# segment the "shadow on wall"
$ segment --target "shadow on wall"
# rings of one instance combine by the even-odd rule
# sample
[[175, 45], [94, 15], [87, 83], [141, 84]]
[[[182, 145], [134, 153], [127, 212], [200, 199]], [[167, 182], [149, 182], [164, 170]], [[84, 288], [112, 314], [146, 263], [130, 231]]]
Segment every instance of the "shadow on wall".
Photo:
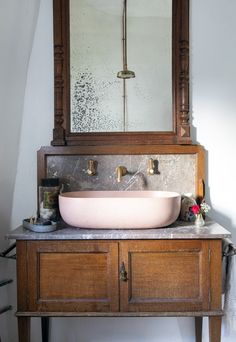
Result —
[[209, 185], [209, 153], [206, 149], [205, 152], [205, 175], [206, 173], [205, 182], [205, 186], [206, 200], [209, 205], [210, 205], [211, 209], [209, 213], [209, 216], [215, 221], [231, 232], [233, 241], [236, 241], [236, 227], [233, 223], [232, 219], [223, 213], [223, 211], [217, 211], [212, 204], [211, 198], [211, 194]]
[[158, 341], [165, 342], [173, 341], [173, 335], [174, 337], [174, 342], [181, 342], [185, 341], [194, 342], [194, 318], [166, 318], [162, 317], [154, 318], [121, 317], [117, 318], [112, 317], [108, 318], [91, 318], [71, 318], [67, 319], [63, 318], [52, 318], [52, 328], [51, 333], [52, 341], [63, 342], [68, 340], [68, 337], [71, 341], [94, 342], [142, 342], [146, 341], [150, 342], [154, 342]]
[[[6, 328], [11, 321], [11, 329], [16, 329], [16, 320], [15, 316], [16, 306], [16, 287], [15, 270], [16, 266], [15, 264], [15, 260], [11, 259], [7, 259], [0, 257], [0, 281], [8, 279], [12, 279], [14, 282], [0, 288], [0, 310], [5, 308], [9, 306], [13, 306], [11, 310], [2, 313], [0, 319], [0, 340], [5, 341], [9, 341], [9, 332]], [[0, 245], [0, 252], [3, 252], [9, 245], [8, 241], [4, 241], [4, 236], [9, 230], [9, 222], [6, 221], [6, 219], [3, 219], [3, 225], [1, 226]]]
[[[7, 248], [11, 242], [5, 240], [5, 234], [10, 231], [12, 219], [12, 207], [15, 188], [15, 182], [17, 171], [17, 165], [24, 104], [24, 97], [28, 66], [40, 2], [36, 0], [31, 1], [25, 0], [20, 1], [15, 0], [9, 1], [1, 2], [0, 21], [1, 25], [0, 36], [0, 72], [1, 76], [0, 83], [1, 122], [0, 131], [0, 163], [1, 167], [0, 192], [0, 217], [1, 221], [0, 232], [0, 252]], [[13, 310], [2, 315], [0, 321], [0, 332], [2, 341], [16, 341], [16, 320], [14, 313], [16, 307], [15, 270], [15, 260], [0, 259], [0, 280], [8, 278], [14, 279], [14, 283], [0, 289], [0, 306], [10, 304], [14, 307]]]
[[5, 186], [0, 183], [1, 194], [0, 195], [1, 206], [0, 209], [1, 224], [0, 237], [0, 252], [1, 252], [6, 248], [8, 247], [9, 243], [8, 241], [4, 239], [4, 236], [8, 233], [10, 229], [12, 204], [14, 187], [10, 186], [6, 187], [9, 188], [4, 190]]
[[[0, 281], [7, 279], [13, 279], [13, 283], [12, 283], [0, 288], [0, 309], [10, 305], [14, 308], [10, 311], [3, 313], [0, 318], [0, 336], [2, 339], [2, 341], [10, 341], [9, 330], [7, 327], [11, 326], [11, 329], [16, 331], [16, 320], [15, 316], [16, 306], [16, 288], [15, 269], [16, 267], [15, 260], [11, 259], [7, 259], [0, 257]], [[0, 235], [0, 253], [7, 249], [12, 242], [10, 242], [5, 239], [5, 235], [9, 232], [11, 224], [12, 203], [13, 199], [14, 189], [14, 181], [15, 169], [11, 161], [9, 161], [9, 155], [8, 160], [1, 157], [1, 165], [4, 165], [4, 170], [2, 170], [0, 186], [0, 216], [1, 220]], [[12, 170], [9, 172], [7, 172], [10, 164]], [[14, 254], [13, 250], [10, 254]]]
[[[231, 218], [224, 214], [223, 211], [219, 211], [215, 210], [213, 204], [212, 206], [211, 193], [210, 188], [208, 184], [209, 184], [209, 151], [205, 149], [205, 194], [206, 202], [210, 205], [211, 209], [209, 213], [209, 217], [210, 217], [215, 221], [231, 232], [233, 241], [236, 241], [236, 226], [233, 222]], [[197, 129], [196, 127], [193, 127], [193, 132], [191, 131], [192, 136], [194, 137], [193, 140], [193, 144], [200, 144], [200, 143], [196, 141], [196, 137]]]
[[[232, 235], [232, 240], [235, 241], [236, 241], [236, 226], [234, 225], [233, 224], [232, 220], [227, 216], [223, 214], [224, 213], [218, 211], [213, 208], [212, 207], [210, 214], [210, 215], [212, 218], [226, 229], [230, 231]], [[210, 204], [211, 206], [211, 203]]]

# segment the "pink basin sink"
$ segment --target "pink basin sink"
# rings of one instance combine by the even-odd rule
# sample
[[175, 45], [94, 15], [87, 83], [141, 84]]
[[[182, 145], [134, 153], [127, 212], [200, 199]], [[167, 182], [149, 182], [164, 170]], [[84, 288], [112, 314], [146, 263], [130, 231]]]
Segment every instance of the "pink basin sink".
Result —
[[181, 196], [177, 192], [157, 191], [78, 191], [76, 192], [67, 192], [59, 195], [59, 207], [62, 218], [68, 225], [81, 228], [104, 229], [132, 229], [155, 228], [165, 227], [171, 224], [177, 219], [180, 212]]

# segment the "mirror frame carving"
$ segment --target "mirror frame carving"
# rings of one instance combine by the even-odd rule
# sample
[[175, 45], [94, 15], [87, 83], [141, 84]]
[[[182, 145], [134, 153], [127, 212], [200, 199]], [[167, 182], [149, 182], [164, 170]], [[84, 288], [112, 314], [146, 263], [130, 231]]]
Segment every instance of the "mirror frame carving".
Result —
[[69, 54], [70, 50], [69, 41], [69, 0], [53, 0], [54, 32], [54, 124], [52, 145], [57, 146], [73, 145], [84, 146], [94, 146], [113, 145], [117, 147], [122, 146], [166, 144], [191, 144], [189, 116], [189, 0], [173, 0], [173, 18], [172, 41], [172, 105], [173, 131], [159, 132], [161, 131], [143, 132], [114, 132], [70, 133], [70, 61]]

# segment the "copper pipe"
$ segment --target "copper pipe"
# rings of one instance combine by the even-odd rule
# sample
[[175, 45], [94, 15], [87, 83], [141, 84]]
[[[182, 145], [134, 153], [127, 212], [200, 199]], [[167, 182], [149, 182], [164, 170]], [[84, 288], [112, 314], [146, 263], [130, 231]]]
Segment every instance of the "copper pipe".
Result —
[[124, 0], [123, 12], [123, 16], [122, 20], [123, 24], [123, 69], [126, 70], [127, 70], [127, 0]]
[[122, 25], [122, 46], [123, 64], [123, 70], [119, 72], [118, 71], [117, 77], [120, 78], [126, 79], [133, 78], [135, 77], [135, 73], [132, 71], [128, 70], [127, 61], [127, 0], [124, 0], [123, 6]]

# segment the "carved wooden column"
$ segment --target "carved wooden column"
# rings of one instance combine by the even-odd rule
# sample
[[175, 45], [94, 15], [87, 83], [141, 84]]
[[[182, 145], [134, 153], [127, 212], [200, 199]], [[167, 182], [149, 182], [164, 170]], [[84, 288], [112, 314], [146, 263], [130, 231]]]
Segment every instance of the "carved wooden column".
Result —
[[[189, 15], [183, 16], [184, 20], [183, 19], [179, 28], [179, 39], [178, 43], [179, 55], [180, 60], [179, 63], [179, 83], [178, 92], [179, 90], [178, 99], [178, 119], [177, 117], [178, 125], [178, 130], [177, 134], [179, 143], [191, 143], [190, 135], [189, 112]], [[189, 13], [189, 0], [184, 0], [179, 3], [181, 13]]]
[[67, 53], [67, 44], [69, 40], [65, 37], [65, 33], [62, 29], [63, 26], [68, 19], [69, 14], [68, 11], [68, 6], [65, 6], [66, 2], [65, 0], [54, 0], [53, 3], [54, 9], [54, 13], [57, 13], [56, 20], [54, 15], [54, 110], [55, 112], [54, 117], [54, 121], [53, 138], [52, 145], [65, 145], [65, 131], [64, 112], [68, 109], [65, 107], [68, 102], [64, 100], [67, 95], [65, 92], [67, 88], [66, 85], [67, 66], [65, 62], [65, 53]]

